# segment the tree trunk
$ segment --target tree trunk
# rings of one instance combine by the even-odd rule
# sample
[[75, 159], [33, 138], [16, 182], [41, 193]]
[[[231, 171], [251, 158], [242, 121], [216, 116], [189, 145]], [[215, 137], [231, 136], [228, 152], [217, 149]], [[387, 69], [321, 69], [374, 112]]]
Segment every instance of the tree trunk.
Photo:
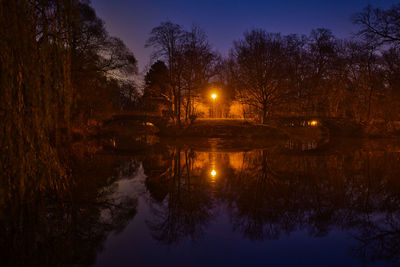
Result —
[[177, 109], [177, 118], [178, 128], [181, 128], [181, 89], [179, 85], [177, 95], [178, 95], [177, 104], [178, 102]]
[[263, 105], [262, 114], [262, 124], [265, 124], [267, 120], [267, 105], [265, 104]]

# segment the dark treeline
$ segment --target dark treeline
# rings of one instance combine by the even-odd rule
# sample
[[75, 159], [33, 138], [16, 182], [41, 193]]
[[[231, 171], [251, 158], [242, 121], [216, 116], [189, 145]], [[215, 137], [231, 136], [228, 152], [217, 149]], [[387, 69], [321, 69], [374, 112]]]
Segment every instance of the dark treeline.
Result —
[[107, 117], [115, 110], [131, 102], [126, 100], [136, 97], [136, 88], [131, 78], [136, 72], [136, 59], [119, 38], [109, 36], [105, 29], [103, 21], [96, 16], [88, 1], [72, 0], [39, 0], [35, 1], [19, 0], [17, 1], [0, 1], [0, 96], [0, 108], [1, 128], [0, 133], [1, 187], [18, 192], [21, 199], [14, 201], [22, 201], [29, 198], [37, 189], [52, 188], [57, 190], [68, 185], [68, 171], [65, 166], [65, 147], [69, 145], [76, 132], [82, 135], [90, 133], [90, 126], [96, 125]]
[[159, 97], [168, 108], [168, 114], [179, 124], [182, 118], [187, 120], [198, 115], [195, 100], [205, 96], [205, 92], [215, 84], [222, 88], [225, 99], [229, 97], [228, 106], [236, 102], [242, 105], [244, 116], [255, 118], [264, 123], [273, 116], [313, 116], [342, 118], [362, 124], [381, 122], [384, 127], [393, 127], [393, 121], [398, 120], [399, 108], [397, 104], [400, 99], [400, 74], [399, 39], [400, 3], [387, 10], [375, 9], [369, 6], [352, 18], [353, 22], [359, 26], [358, 34], [348, 39], [339, 39], [328, 29], [313, 29], [309, 35], [285, 35], [267, 32], [263, 29], [255, 29], [245, 32], [243, 37], [235, 41], [228, 57], [224, 59], [212, 50], [204, 33], [196, 27], [186, 32], [181, 25], [166, 22], [153, 29], [147, 44], [155, 48], [154, 57], [165, 62], [157, 61], [147, 74], [144, 95], [152, 94]]
[[195, 25], [187, 32], [182, 26], [168, 22], [163, 22], [160, 26], [153, 28], [146, 45], [155, 49], [152, 57], [165, 60], [166, 64], [161, 61], [155, 62], [145, 77], [145, 83], [144, 96], [156, 96], [161, 97], [166, 106], [168, 107], [166, 115], [180, 125], [182, 117], [186, 121], [190, 120], [196, 115], [194, 101], [199, 94], [201, 90], [208, 86], [210, 79], [218, 74], [219, 55], [213, 51], [207, 39], [205, 32]]

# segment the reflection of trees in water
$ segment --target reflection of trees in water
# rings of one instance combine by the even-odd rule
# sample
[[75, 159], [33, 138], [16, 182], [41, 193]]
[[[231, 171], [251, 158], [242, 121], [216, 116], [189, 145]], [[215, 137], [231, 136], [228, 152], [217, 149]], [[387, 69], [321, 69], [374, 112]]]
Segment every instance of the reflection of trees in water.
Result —
[[331, 229], [338, 228], [351, 232], [353, 237], [360, 242], [358, 247], [354, 249], [357, 256], [362, 256], [372, 260], [381, 259], [393, 261], [399, 263], [400, 224], [399, 181], [400, 161], [398, 156], [392, 153], [364, 151], [360, 150], [343, 154], [332, 154], [296, 156], [286, 155], [268, 155], [266, 151], [258, 152], [260, 155], [253, 155], [259, 160], [249, 159], [243, 173], [239, 173], [231, 180], [231, 186], [227, 191], [227, 198], [232, 208], [232, 220], [235, 228], [242, 232], [248, 239], [269, 239], [278, 238], [281, 233], [289, 233], [296, 230], [307, 230], [312, 236], [322, 236], [328, 233]]
[[336, 209], [344, 192], [335, 189], [330, 185], [325, 172], [318, 173], [324, 178], [319, 180], [315, 170], [326, 168], [325, 161], [317, 162], [315, 157], [292, 156], [283, 154], [271, 153], [267, 151], [257, 151], [244, 156], [244, 168], [230, 179], [229, 187], [224, 190], [224, 197], [230, 204], [234, 229], [238, 230], [251, 240], [276, 239], [280, 237], [281, 233], [288, 233], [301, 229], [307, 229], [313, 236], [322, 236], [329, 231], [330, 224], [325, 222], [329, 222], [341, 215], [336, 213]]
[[[152, 196], [151, 209], [154, 216], [147, 224], [151, 230], [154, 239], [167, 244], [178, 243], [181, 238], [185, 237], [189, 237], [193, 240], [198, 240], [202, 235], [209, 221], [212, 217], [211, 209], [212, 209], [211, 189], [208, 184], [207, 180], [203, 179], [204, 174], [193, 166], [194, 154], [190, 149], [183, 150], [177, 148], [165, 155], [168, 159], [162, 167], [157, 173], [148, 173], [146, 185]], [[147, 166], [149, 169], [158, 163], [152, 162], [151, 167]]]
[[[102, 249], [102, 245], [108, 234], [113, 231], [117, 232], [122, 230], [125, 226], [136, 214], [137, 200], [131, 197], [120, 197], [114, 194], [116, 188], [112, 185], [117, 179], [115, 168], [115, 159], [107, 156], [97, 156], [91, 159], [86, 158], [75, 161], [73, 170], [75, 174], [73, 179], [68, 187], [58, 185], [55, 178], [52, 185], [52, 190], [33, 188], [24, 188], [21, 192], [30, 191], [29, 196], [17, 193], [19, 189], [10, 183], [8, 187], [2, 186], [1, 191], [7, 196], [2, 198], [0, 209], [0, 250], [2, 262], [5, 266], [18, 266], [22, 265], [45, 266], [76, 265], [92, 265], [95, 261], [97, 252]], [[122, 166], [118, 169], [127, 174], [127, 169], [133, 172], [138, 167], [136, 163], [130, 163], [130, 167]], [[6, 194], [10, 188], [14, 189], [12, 194]], [[19, 188], [24, 186], [17, 182]]]
[[400, 182], [398, 178], [400, 175], [400, 157], [399, 153], [391, 153], [382, 151], [373, 153], [366, 151], [358, 152], [357, 158], [361, 167], [358, 175], [353, 176], [352, 191], [348, 191], [347, 198], [349, 203], [347, 209], [352, 208], [352, 213], [344, 222], [344, 226], [358, 242], [358, 246], [353, 249], [353, 253], [357, 256], [366, 260], [374, 261], [381, 260], [389, 261], [400, 265]]
[[234, 230], [238, 230], [251, 240], [276, 239], [282, 231], [293, 231], [294, 226], [293, 215], [291, 211], [282, 209], [282, 205], [288, 204], [287, 201], [291, 199], [289, 195], [291, 192], [287, 190], [287, 185], [280, 180], [279, 174], [275, 172], [268, 159], [269, 156], [267, 151], [258, 151], [250, 153], [243, 154], [243, 167], [232, 176], [226, 186], [221, 192], [222, 199], [228, 203]]
[[[156, 238], [167, 243], [178, 242], [180, 238], [193, 235], [197, 228], [203, 231], [210, 217], [210, 208], [224, 202], [228, 209], [234, 231], [238, 231], [251, 240], [278, 239], [281, 235], [304, 229], [312, 236], [324, 236], [334, 229], [341, 229], [351, 234], [358, 243], [352, 250], [358, 257], [372, 261], [379, 259], [399, 263], [400, 225], [400, 155], [383, 151], [360, 148], [352, 151], [346, 150], [337, 152], [286, 153], [270, 150], [258, 150], [240, 153], [241, 161], [237, 156], [233, 162], [222, 156], [217, 159], [217, 166], [225, 166], [215, 185], [200, 177], [208, 174], [210, 162], [202, 162], [200, 155], [206, 153], [211, 154], [216, 152], [190, 152], [193, 157], [188, 161], [182, 158], [187, 151], [180, 153], [175, 150], [171, 161], [164, 161], [162, 176], [155, 173], [148, 177], [147, 185], [156, 207], [154, 211], [155, 217], [149, 224]], [[198, 168], [186, 170], [190, 164]], [[155, 166], [144, 166], [149, 170]], [[188, 182], [189, 177], [196, 183]], [[193, 163], [198, 159], [201, 163]]]
[[[352, 249], [353, 254], [360, 258], [374, 262], [379, 260], [388, 261], [393, 263], [400, 264], [400, 214], [398, 210], [395, 214], [391, 213], [385, 214], [372, 214], [367, 218], [352, 227], [352, 236], [358, 242], [358, 246]], [[383, 216], [383, 219], [378, 217]], [[377, 218], [370, 218], [375, 217]]]

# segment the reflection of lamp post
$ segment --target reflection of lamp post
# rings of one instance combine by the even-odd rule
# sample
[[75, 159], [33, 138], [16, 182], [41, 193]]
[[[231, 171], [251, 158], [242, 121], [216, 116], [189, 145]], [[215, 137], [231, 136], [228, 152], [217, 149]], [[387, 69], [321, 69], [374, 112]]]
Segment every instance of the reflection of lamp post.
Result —
[[217, 96], [214, 92], [211, 96], [212, 100], [213, 98], [212, 111], [212, 117], [214, 117], [214, 111], [215, 101], [217, 97]]

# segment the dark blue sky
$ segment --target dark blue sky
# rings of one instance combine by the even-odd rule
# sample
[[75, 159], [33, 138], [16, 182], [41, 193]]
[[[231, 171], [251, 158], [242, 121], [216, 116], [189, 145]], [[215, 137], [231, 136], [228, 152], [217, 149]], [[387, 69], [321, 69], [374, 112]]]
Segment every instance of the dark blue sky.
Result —
[[389, 0], [307, 0], [300, 1], [290, 0], [209, 0], [92, 0], [92, 5], [98, 14], [106, 23], [106, 27], [111, 35], [121, 38], [133, 52], [138, 60], [141, 72], [149, 64], [151, 49], [145, 49], [144, 45], [152, 28], [158, 25], [161, 21], [170, 20], [175, 23], [180, 24], [188, 28], [194, 23], [202, 27], [208, 35], [211, 44], [220, 52], [225, 55], [232, 45], [233, 40], [240, 38], [245, 30], [255, 28], [263, 28], [271, 32], [281, 32], [285, 34], [293, 33], [308, 34], [313, 28], [330, 28], [337, 37], [349, 37], [357, 30], [350, 20], [351, 15], [361, 10], [368, 4], [378, 7], [386, 8], [399, 1]]

